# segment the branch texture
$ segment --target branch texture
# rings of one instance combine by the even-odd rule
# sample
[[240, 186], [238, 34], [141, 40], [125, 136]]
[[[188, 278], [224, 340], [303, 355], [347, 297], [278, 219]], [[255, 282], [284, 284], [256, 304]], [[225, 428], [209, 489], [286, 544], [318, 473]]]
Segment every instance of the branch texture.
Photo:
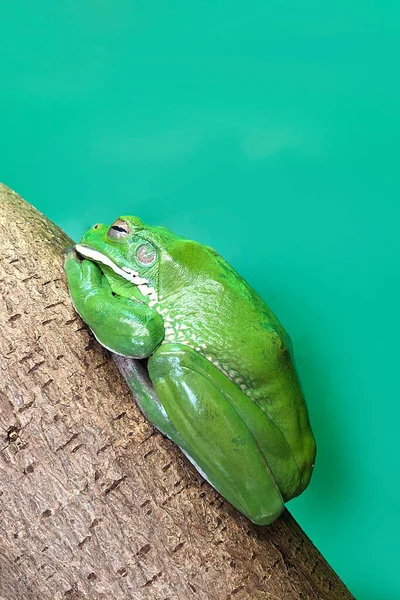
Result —
[[71, 307], [63, 271], [62, 249], [72, 241], [44, 216], [9, 189], [0, 185], [0, 367], [2, 376], [0, 384], [0, 600], [189, 600], [245, 600], [352, 599], [351, 595], [286, 510], [282, 518], [269, 527], [256, 527], [225, 502], [196, 472], [177, 448], [160, 434], [142, 416], [109, 354], [99, 345]]

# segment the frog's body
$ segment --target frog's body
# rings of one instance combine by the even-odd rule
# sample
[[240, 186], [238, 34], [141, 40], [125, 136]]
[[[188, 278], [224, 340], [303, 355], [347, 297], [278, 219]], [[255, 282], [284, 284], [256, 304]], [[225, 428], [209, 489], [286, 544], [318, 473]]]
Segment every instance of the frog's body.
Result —
[[252, 520], [260, 524], [270, 523], [278, 517], [285, 501], [299, 494], [309, 483], [315, 456], [315, 445], [305, 404], [293, 364], [290, 340], [280, 323], [258, 295], [229, 264], [211, 248], [182, 238], [161, 227], [148, 227], [135, 217], [120, 217], [111, 228], [98, 224], [87, 232], [75, 250], [85, 259], [82, 263], [73, 254], [67, 259], [66, 266], [71, 295], [77, 310], [92, 329], [100, 342], [114, 352], [123, 356], [139, 358], [149, 357], [148, 372], [155, 389], [151, 391], [137, 384], [137, 375], [126, 367], [125, 374], [144, 412], [157, 427], [177, 443], [202, 473], [227, 499]]

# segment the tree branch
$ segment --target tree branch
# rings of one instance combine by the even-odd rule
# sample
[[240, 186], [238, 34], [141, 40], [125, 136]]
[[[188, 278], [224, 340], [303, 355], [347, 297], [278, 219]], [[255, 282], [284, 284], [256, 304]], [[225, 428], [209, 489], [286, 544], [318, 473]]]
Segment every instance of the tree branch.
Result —
[[256, 527], [228, 504], [196, 472], [177, 448], [154, 429], [142, 416], [109, 354], [101, 347], [75, 313], [70, 302], [63, 272], [62, 249], [72, 243], [65, 234], [15, 193], [0, 184], [0, 301], [0, 366], [3, 374], [0, 393], [0, 596], [8, 600], [69, 600], [88, 599], [183, 600], [194, 598], [201, 600], [246, 599], [351, 599], [351, 595], [286, 510], [281, 519], [269, 527]]

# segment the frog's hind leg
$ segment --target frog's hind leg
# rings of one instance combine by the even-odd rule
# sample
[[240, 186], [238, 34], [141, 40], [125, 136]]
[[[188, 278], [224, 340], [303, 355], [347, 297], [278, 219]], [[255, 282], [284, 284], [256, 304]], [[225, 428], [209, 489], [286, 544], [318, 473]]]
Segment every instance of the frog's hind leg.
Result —
[[139, 407], [144, 414], [158, 430], [179, 445], [185, 442], [175, 429], [158, 397], [152, 382], [149, 377], [146, 365], [146, 361], [142, 359], [135, 359], [115, 354], [113, 354], [113, 359], [116, 364], [118, 369], [126, 381]]
[[209, 361], [187, 346], [172, 343], [161, 345], [148, 362], [148, 371], [163, 408], [176, 432], [179, 431], [180, 441], [175, 440], [196, 467], [215, 488], [232, 504], [255, 523], [263, 525], [268, 524], [278, 518], [283, 509], [283, 500], [275, 479], [251, 430], [229, 399], [230, 394], [239, 394], [245, 403], [250, 400]]

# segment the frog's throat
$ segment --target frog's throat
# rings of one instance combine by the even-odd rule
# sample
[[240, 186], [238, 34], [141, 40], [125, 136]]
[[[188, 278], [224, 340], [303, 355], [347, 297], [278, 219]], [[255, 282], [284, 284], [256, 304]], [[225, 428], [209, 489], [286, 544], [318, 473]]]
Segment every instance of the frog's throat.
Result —
[[109, 257], [94, 249], [88, 246], [77, 244], [74, 249], [81, 255], [86, 258], [102, 264], [109, 267], [119, 276], [137, 286], [140, 293], [149, 300], [148, 306], [153, 307], [158, 303], [158, 298], [157, 291], [152, 287], [148, 285], [149, 280], [140, 276], [139, 272], [133, 270], [126, 267], [121, 268], [112, 261]]

